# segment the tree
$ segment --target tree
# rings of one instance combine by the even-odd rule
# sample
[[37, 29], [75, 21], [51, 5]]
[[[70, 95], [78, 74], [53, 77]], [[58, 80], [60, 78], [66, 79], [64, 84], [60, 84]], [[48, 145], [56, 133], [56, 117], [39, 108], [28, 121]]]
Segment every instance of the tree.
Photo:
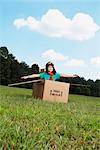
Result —
[[0, 65], [1, 63], [0, 68], [0, 84], [5, 85], [9, 85], [7, 84], [19, 81], [21, 76], [26, 75], [32, 72], [31, 71], [31, 70], [28, 65], [24, 62], [19, 63], [17, 59], [14, 58], [16, 57], [12, 55], [14, 54], [9, 54], [9, 52], [7, 48], [5, 47], [0, 47]]
[[6, 47], [1, 47], [0, 50], [0, 65], [1, 63], [0, 68], [0, 84], [8, 85], [7, 84], [9, 83], [10, 79], [10, 74], [11, 70], [9, 69], [10, 67], [10, 61], [8, 57], [9, 52], [8, 51]]
[[100, 97], [100, 80], [96, 80], [94, 85], [95, 87], [95, 96]]
[[33, 75], [34, 74], [38, 74], [39, 72], [39, 68], [38, 64], [33, 64], [31, 67]]

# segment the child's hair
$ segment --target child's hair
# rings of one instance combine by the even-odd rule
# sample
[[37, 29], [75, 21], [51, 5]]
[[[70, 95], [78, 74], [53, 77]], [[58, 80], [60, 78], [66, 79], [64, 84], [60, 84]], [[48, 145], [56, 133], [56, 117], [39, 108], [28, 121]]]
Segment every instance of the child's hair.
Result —
[[46, 73], [48, 73], [48, 67], [50, 64], [53, 68], [53, 69], [52, 73], [55, 74], [56, 74], [56, 69], [55, 71], [54, 64], [52, 62], [48, 62], [46, 65]]

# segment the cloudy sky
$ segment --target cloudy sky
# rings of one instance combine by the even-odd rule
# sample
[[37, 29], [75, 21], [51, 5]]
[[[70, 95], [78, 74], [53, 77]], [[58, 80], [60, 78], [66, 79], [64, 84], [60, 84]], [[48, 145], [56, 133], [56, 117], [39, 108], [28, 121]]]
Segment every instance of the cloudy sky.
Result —
[[34, 63], [38, 63], [41, 68], [44, 68], [46, 62], [51, 61], [55, 64], [55, 69], [56, 67], [57, 72], [72, 75], [77, 74], [82, 77], [86, 79], [94, 79], [92, 80], [100, 79], [100, 0], [13, 0], [0, 0], [0, 11], [0, 46], [6, 46], [9, 50], [20, 62], [25, 61], [28, 65], [32, 65]]

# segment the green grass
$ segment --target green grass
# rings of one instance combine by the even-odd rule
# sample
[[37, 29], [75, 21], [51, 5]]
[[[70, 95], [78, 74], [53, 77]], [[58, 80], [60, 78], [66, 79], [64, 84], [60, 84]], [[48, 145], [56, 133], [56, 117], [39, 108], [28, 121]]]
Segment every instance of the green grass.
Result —
[[37, 100], [32, 98], [32, 91], [28, 89], [24, 89], [0, 86], [0, 150], [37, 150], [95, 150], [100, 149], [99, 141], [100, 139], [100, 116], [99, 118], [100, 112], [100, 98], [91, 97], [75, 95], [70, 95], [69, 100], [67, 104], [59, 103], [55, 103], [45, 102], [41, 100]]

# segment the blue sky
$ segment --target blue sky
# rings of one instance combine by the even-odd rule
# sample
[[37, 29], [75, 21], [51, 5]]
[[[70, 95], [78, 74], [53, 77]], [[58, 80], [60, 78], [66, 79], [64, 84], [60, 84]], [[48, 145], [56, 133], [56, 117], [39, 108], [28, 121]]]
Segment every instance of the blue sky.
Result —
[[100, 79], [100, 20], [100, 0], [40, 0], [14, 0], [16, 1], [10, 0], [1, 0], [0, 11], [0, 42], [0, 46], [6, 46], [13, 55], [20, 61], [25, 61], [28, 65], [32, 65], [34, 63], [38, 63], [42, 69], [47, 61], [52, 61], [55, 65], [57, 72], [62, 73], [73, 75], [73, 74], [77, 74], [82, 77], [86, 79]]

